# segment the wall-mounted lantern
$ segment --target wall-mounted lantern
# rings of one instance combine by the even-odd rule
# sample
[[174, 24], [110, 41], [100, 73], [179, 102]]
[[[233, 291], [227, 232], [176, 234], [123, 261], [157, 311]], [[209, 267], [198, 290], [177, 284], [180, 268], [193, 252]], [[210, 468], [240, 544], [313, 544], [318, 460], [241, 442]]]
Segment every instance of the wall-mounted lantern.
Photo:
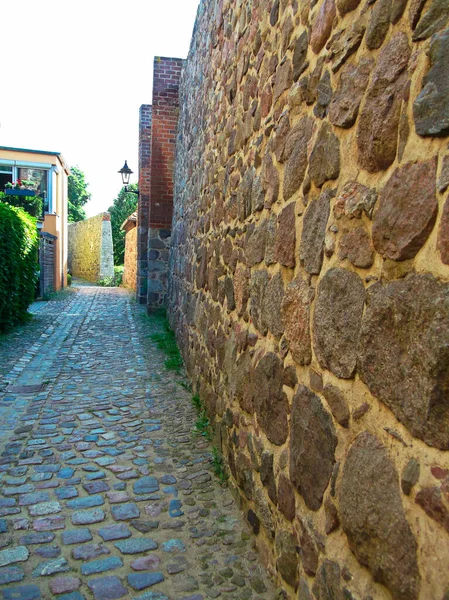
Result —
[[128, 190], [129, 180], [130, 182], [130, 177], [133, 172], [128, 166], [126, 159], [124, 165], [118, 172], [121, 174], [122, 178], [122, 182], [126, 193], [133, 193], [139, 195], [139, 191], [137, 190]]

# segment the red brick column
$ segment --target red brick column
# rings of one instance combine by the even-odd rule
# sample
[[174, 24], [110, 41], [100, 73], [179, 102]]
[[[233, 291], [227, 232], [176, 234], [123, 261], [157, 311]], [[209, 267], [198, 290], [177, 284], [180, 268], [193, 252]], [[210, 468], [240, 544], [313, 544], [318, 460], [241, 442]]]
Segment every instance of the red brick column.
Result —
[[139, 197], [137, 223], [137, 267], [136, 298], [139, 303], [144, 304], [147, 300], [147, 257], [148, 235], [150, 195], [151, 155], [152, 119], [152, 109], [151, 105], [141, 105], [139, 113], [139, 176], [138, 180], [140, 196]]
[[154, 64], [151, 146], [151, 163], [150, 194], [147, 267], [148, 271], [147, 302], [148, 310], [153, 310], [158, 307], [164, 305], [167, 285], [168, 260], [173, 210], [173, 180], [177, 127], [179, 112], [179, 85], [182, 67], [184, 60], [175, 58], [155, 57]]

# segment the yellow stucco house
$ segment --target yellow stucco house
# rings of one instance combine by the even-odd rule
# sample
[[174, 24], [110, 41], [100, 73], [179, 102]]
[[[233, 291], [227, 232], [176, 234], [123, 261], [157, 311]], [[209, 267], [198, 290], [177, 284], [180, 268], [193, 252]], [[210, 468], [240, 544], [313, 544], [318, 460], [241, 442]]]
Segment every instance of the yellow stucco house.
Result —
[[5, 147], [0, 146], [0, 191], [4, 191], [8, 184], [14, 184], [19, 180], [25, 180], [31, 183], [29, 187], [43, 198], [43, 208], [42, 215], [38, 216], [38, 225], [41, 232], [40, 257], [41, 279], [41, 290], [45, 292], [52, 289], [59, 290], [67, 285], [67, 257], [68, 177], [70, 173], [69, 168], [61, 153], [55, 152]]

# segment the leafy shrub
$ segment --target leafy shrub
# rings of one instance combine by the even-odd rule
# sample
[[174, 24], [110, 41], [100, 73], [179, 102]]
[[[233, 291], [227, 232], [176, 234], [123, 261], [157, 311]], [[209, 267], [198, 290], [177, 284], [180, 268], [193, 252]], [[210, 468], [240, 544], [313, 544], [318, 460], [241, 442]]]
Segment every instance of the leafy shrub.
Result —
[[38, 269], [38, 234], [36, 226], [36, 219], [32, 217], [23, 210], [0, 202], [0, 330], [4, 331], [27, 318], [27, 309], [34, 298]]
[[114, 266], [114, 277], [106, 277], [98, 281], [97, 284], [104, 287], [119, 287], [122, 283], [123, 276], [124, 270], [124, 266]]
[[34, 217], [41, 217], [43, 208], [43, 199], [39, 196], [19, 196], [7, 195], [0, 191], [0, 201], [16, 207], [21, 208]]
[[72, 285], [72, 275], [69, 273], [67, 273], [67, 285], [70, 286]]

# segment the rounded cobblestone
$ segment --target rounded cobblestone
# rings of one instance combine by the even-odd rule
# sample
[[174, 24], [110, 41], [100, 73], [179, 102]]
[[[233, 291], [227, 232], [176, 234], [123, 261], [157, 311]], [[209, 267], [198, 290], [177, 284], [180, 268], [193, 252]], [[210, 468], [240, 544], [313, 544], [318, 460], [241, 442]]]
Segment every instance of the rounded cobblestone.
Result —
[[59, 600], [111, 600], [128, 597], [143, 600], [202, 600], [215, 596], [268, 600], [275, 598], [274, 587], [254, 556], [252, 538], [229, 492], [212, 474], [212, 453], [207, 441], [193, 432], [196, 419], [189, 392], [178, 383], [181, 377], [165, 370], [165, 358], [150, 339], [150, 334], [161, 330], [158, 321], [147, 317], [124, 290], [82, 286], [60, 300], [40, 304], [31, 323], [21, 328], [20, 344], [13, 333], [0, 343], [0, 390], [6, 390], [5, 382], [22, 390], [34, 385], [32, 393], [0, 391], [0, 529], [6, 542], [0, 549], [0, 591], [5, 599], [16, 598], [32, 600], [57, 596]]

